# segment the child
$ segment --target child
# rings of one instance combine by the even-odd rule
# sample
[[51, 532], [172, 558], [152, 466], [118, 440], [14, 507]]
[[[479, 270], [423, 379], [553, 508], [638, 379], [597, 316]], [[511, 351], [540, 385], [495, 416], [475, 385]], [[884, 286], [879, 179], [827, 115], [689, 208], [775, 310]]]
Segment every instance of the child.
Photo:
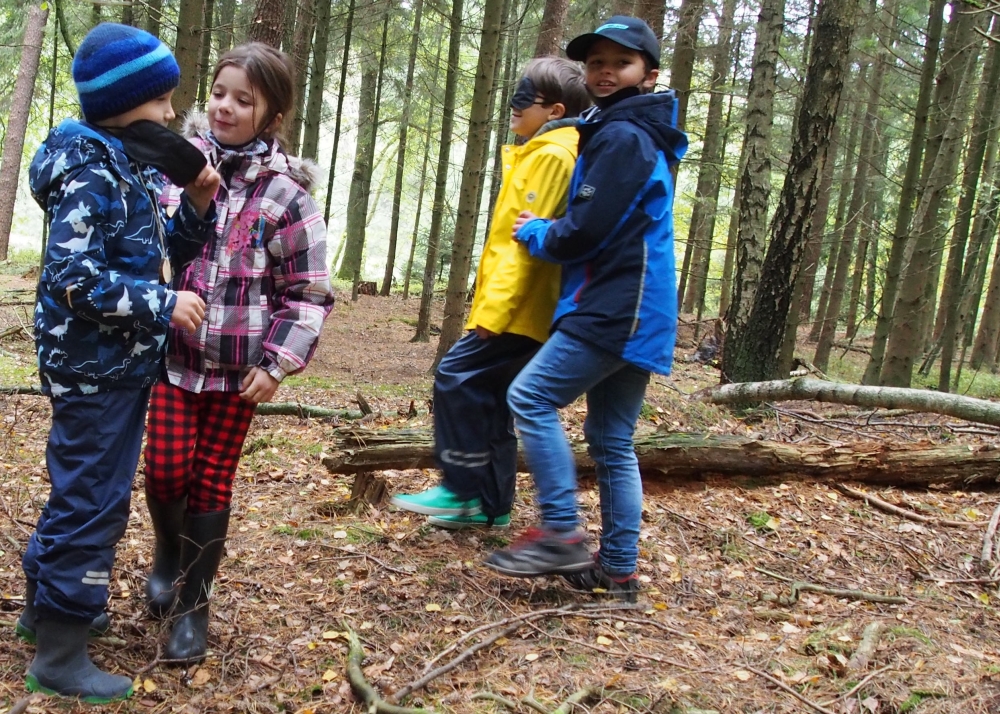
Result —
[[170, 98], [179, 80], [179, 67], [165, 44], [142, 30], [115, 24], [100, 24], [82, 40], [71, 69], [85, 121], [67, 120], [49, 134], [30, 166], [30, 189], [51, 224], [35, 312], [35, 337], [43, 392], [51, 398], [52, 422], [45, 456], [52, 490], [22, 560], [27, 582], [26, 606], [16, 628], [22, 637], [36, 640], [36, 654], [27, 674], [27, 689], [100, 703], [130, 696], [132, 678], [101, 672], [87, 654], [88, 631], [96, 617], [103, 622], [116, 545], [125, 530], [130, 510], [131, 487], [140, 451], [150, 387], [159, 375], [168, 324], [183, 331], [198, 328], [206, 305], [194, 292], [169, 289], [170, 262], [179, 267], [194, 256], [208, 238], [216, 217], [211, 203], [220, 179], [209, 166], [185, 189], [178, 211], [168, 220], [157, 202], [164, 180], [157, 170], [131, 159], [118, 136], [135, 121], [148, 120], [165, 127], [174, 117]]
[[206, 319], [194, 334], [171, 332], [166, 361], [166, 378], [153, 388], [146, 452], [146, 497], [156, 537], [154, 561], [146, 586], [146, 603], [153, 616], [176, 615], [163, 657], [184, 662], [200, 661], [206, 654], [210, 590], [224, 552], [235, 473], [256, 404], [271, 400], [283, 378], [306, 367], [315, 350], [322, 325], [334, 302], [327, 268], [323, 216], [309, 193], [318, 171], [313, 163], [286, 156], [277, 133], [294, 108], [292, 67], [286, 55], [262, 43], [249, 43], [228, 51], [216, 65], [208, 106], [207, 128], [202, 117], [188, 121], [187, 131], [224, 178], [217, 199], [220, 216], [213, 238], [178, 279], [178, 285], [202, 295], [207, 304]]
[[566, 193], [576, 156], [578, 114], [591, 104], [579, 65], [561, 58], [545, 57], [530, 61], [511, 100], [510, 131], [528, 141], [524, 145], [503, 147], [503, 180], [479, 267], [474, 300], [467, 326], [470, 331], [451, 348], [436, 370], [434, 390], [435, 454], [443, 474], [442, 484], [419, 493], [394, 496], [392, 503], [401, 509], [428, 515], [432, 524], [453, 529], [477, 526], [507, 527], [515, 491], [517, 444], [505, 395], [512, 380], [546, 339], [558, 295], [559, 267], [530, 257], [527, 250], [511, 238], [511, 229], [520, 211], [526, 206], [543, 216], [561, 215], [565, 211]]
[[[513, 383], [507, 396], [536, 485], [543, 523], [508, 548], [491, 554], [485, 564], [503, 574], [526, 577], [563, 573], [576, 588], [602, 588], [631, 603], [638, 599], [637, 562], [642, 489], [632, 438], [651, 372], [670, 373], [676, 325], [676, 298], [671, 207], [673, 186], [669, 167], [683, 156], [688, 141], [675, 127], [675, 105], [673, 93], [651, 94], [658, 74], [659, 48], [655, 35], [642, 20], [617, 15], [594, 32], [577, 37], [566, 47], [569, 58], [585, 61], [586, 84], [601, 111], [580, 123], [581, 153], [574, 172], [566, 216], [556, 221], [542, 220], [525, 211], [514, 224], [515, 237], [527, 245], [532, 255], [563, 265], [562, 287], [551, 337]], [[599, 552], [590, 555], [579, 527], [574, 459], [556, 413], [585, 392], [589, 409], [583, 429], [596, 465], [601, 507], [602, 533]]]

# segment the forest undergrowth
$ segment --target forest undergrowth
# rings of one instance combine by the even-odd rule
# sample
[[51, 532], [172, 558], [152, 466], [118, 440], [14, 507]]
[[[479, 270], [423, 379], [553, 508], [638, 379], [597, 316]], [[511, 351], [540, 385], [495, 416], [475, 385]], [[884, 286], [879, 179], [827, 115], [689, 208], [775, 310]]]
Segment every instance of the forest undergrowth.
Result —
[[[20, 556], [47, 494], [44, 451], [49, 412], [43, 397], [0, 395], [0, 712], [363, 712], [346, 675], [351, 632], [363, 645], [362, 675], [382, 699], [412, 688], [399, 705], [442, 712], [833, 712], [837, 714], [1000, 712], [1000, 576], [989, 526], [1000, 492], [858, 487], [903, 510], [907, 517], [882, 510], [822, 480], [647, 477], [639, 565], [644, 591], [638, 608], [626, 608], [593, 594], [575, 592], [559, 579], [517, 580], [499, 576], [480, 564], [482, 557], [536, 521], [530, 477], [522, 473], [511, 531], [451, 533], [428, 527], [421, 518], [384, 505], [348, 508], [352, 477], [327, 473], [322, 463], [343, 420], [269, 416], [255, 418], [237, 477], [231, 531], [213, 603], [209, 658], [202, 665], [181, 668], [159, 661], [166, 628], [143, 613], [142, 592], [154, 540], [144, 502], [142, 469], [135, 481], [132, 512], [111, 586], [112, 631], [90, 649], [104, 668], [135, 675], [137, 694], [127, 702], [105, 708], [27, 698], [22, 679], [33, 650], [12, 634], [24, 595]], [[339, 294], [316, 358], [306, 373], [283, 384], [278, 400], [354, 411], [359, 392], [375, 411], [366, 428], [428, 427], [429, 368], [436, 344], [410, 344], [417, 301]], [[693, 325], [683, 325], [674, 376], [654, 379], [639, 428], [736, 435], [839, 447], [871, 441], [892, 444], [996, 443], [999, 430], [926, 415], [886, 415], [812, 403], [785, 403], [740, 414], [687, 400], [686, 395], [718, 381], [717, 369], [682, 359], [695, 352]], [[30, 326], [30, 282], [2, 276], [0, 288], [0, 386], [34, 384], [31, 342], [18, 325]], [[415, 491], [437, 482], [432, 469], [383, 472], [392, 491]], [[593, 480], [582, 481], [581, 492], [589, 532], [598, 536], [599, 510]], [[584, 406], [578, 402], [563, 414], [572, 437], [580, 440]]]

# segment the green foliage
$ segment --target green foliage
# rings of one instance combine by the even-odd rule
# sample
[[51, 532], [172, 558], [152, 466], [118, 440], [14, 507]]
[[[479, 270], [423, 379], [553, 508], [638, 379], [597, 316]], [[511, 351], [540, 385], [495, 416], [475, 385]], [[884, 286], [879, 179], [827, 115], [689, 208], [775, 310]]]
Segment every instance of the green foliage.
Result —
[[774, 530], [774, 520], [772, 516], [765, 511], [757, 511], [746, 515], [746, 522], [759, 532], [770, 532]]

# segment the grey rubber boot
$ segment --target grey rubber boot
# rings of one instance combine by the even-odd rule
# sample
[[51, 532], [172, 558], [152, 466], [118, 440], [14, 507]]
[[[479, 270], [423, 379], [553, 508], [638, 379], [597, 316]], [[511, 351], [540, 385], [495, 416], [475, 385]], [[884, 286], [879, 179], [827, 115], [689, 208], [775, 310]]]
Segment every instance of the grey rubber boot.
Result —
[[146, 503], [150, 514], [155, 536], [155, 546], [153, 564], [147, 578], [145, 593], [145, 601], [147, 609], [154, 618], [162, 618], [170, 614], [175, 605], [178, 592], [177, 581], [181, 573], [180, 563], [183, 533], [186, 511], [186, 498], [170, 503], [161, 503], [152, 498], [147, 491]]
[[87, 650], [88, 633], [91, 623], [76, 623], [39, 619], [36, 623], [36, 654], [26, 676], [26, 686], [29, 691], [61, 696], [78, 698], [88, 703], [100, 704], [127, 698], [133, 693], [132, 679], [126, 676], [109, 674], [96, 667], [89, 657]]
[[[28, 578], [26, 582], [25, 602], [24, 608], [15, 625], [15, 634], [24, 641], [30, 644], [36, 644], [36, 626], [37, 616], [34, 604], [37, 588], [37, 582]], [[102, 612], [90, 624], [89, 637], [99, 637], [105, 635], [110, 628], [110, 618], [106, 612]]]
[[230, 514], [229, 509], [212, 513], [188, 516], [182, 550], [181, 565], [183, 581], [180, 590], [176, 611], [178, 615], [173, 625], [168, 643], [164, 651], [164, 658], [187, 663], [200, 662], [206, 654], [209, 616], [209, 605], [213, 582], [224, 552]]

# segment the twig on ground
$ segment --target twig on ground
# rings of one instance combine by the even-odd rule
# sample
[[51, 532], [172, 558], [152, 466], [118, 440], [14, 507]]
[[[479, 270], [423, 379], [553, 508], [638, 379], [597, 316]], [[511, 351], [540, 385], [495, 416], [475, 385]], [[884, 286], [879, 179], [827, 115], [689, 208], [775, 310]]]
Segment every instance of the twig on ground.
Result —
[[532, 692], [527, 695], [520, 700], [522, 704], [542, 714], [551, 714], [547, 708], [535, 699]]
[[611, 656], [626, 657], [631, 657], [650, 660], [658, 663], [671, 665], [686, 670], [692, 670], [691, 666], [681, 662], [651, 654], [647, 654], [640, 652], [633, 652], [608, 649], [604, 647], [592, 644], [573, 638], [557, 635], [551, 632], [543, 630], [530, 621], [525, 623], [544, 637], [567, 642]]
[[364, 652], [362, 644], [359, 638], [352, 628], [345, 621], [343, 624], [348, 635], [349, 649], [347, 667], [348, 679], [353, 691], [368, 707], [368, 712], [387, 714], [431, 714], [430, 710], [396, 706], [387, 702], [380, 697], [372, 685], [366, 681], [362, 668], [362, 662], [364, 658]]
[[835, 712], [807, 698], [795, 690], [769, 674], [746, 664], [743, 666], [749, 671], [769, 681], [796, 698], [820, 714], [836, 714]]
[[43, 697], [43, 695], [37, 694], [33, 694], [19, 700], [8, 710], [7, 714], [23, 714], [27, 711], [28, 707], [39, 702]]
[[847, 670], [857, 670], [866, 669], [876, 649], [884, 627], [883, 623], [875, 621], [865, 627], [860, 644], [849, 660], [846, 666]]
[[870, 505], [882, 511], [896, 515], [906, 519], [930, 525], [937, 525], [951, 527], [967, 528], [976, 524], [966, 522], [936, 518], [922, 515], [895, 505], [875, 496], [841, 484], [833, 484], [834, 488], [844, 494], [857, 499], [865, 501]]
[[582, 703], [599, 695], [603, 690], [603, 688], [591, 687], [584, 687], [574, 693], [552, 712], [552, 714], [570, 714], [577, 705]]
[[993, 564], [995, 548], [994, 540], [998, 525], [1000, 522], [1000, 504], [995, 509], [992, 515], [985, 533], [981, 554], [981, 564], [984, 568], [988, 568]]
[[874, 671], [861, 680], [847, 692], [834, 699], [822, 703], [822, 706], [829, 707], [839, 702], [850, 698], [859, 691], [873, 679], [877, 676], [887, 671], [893, 667], [890, 665]]
[[790, 605], [798, 601], [800, 591], [813, 592], [839, 598], [858, 600], [864, 600], [877, 603], [888, 604], [904, 604], [908, 602], [905, 597], [884, 595], [853, 589], [832, 588], [802, 581], [796, 581], [756, 566], [756, 571], [791, 584], [789, 598], [779, 596], [775, 598], [781, 604]]
[[472, 695], [470, 699], [473, 700], [485, 700], [497, 703], [511, 710], [517, 711], [519, 703], [490, 692], [479, 692]]

